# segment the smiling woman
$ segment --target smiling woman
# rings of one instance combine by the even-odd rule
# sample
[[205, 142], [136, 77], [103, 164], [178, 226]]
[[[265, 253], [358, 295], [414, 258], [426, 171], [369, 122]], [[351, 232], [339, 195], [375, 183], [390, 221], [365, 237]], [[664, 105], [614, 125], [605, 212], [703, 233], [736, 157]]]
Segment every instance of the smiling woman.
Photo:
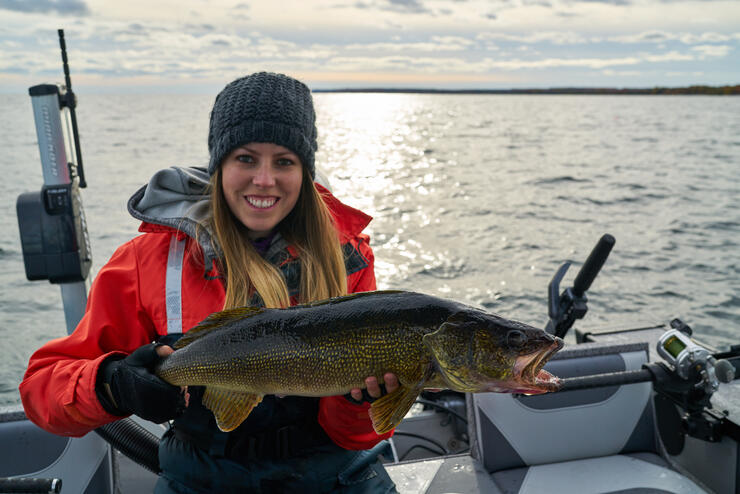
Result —
[[85, 316], [71, 336], [47, 343], [32, 356], [20, 391], [27, 416], [40, 427], [57, 434], [78, 436], [130, 413], [154, 422], [174, 421], [158, 447], [162, 472], [155, 491], [160, 494], [187, 492], [274, 492], [273, 486], [316, 492], [341, 492], [362, 487], [363, 492], [394, 492], [393, 483], [379, 461], [376, 445], [393, 432], [375, 433], [368, 412], [370, 401], [399, 388], [397, 377], [389, 372], [364, 379], [366, 390], [354, 387], [348, 394], [316, 398], [269, 395], [252, 404], [254, 411], [239, 427], [228, 432], [218, 429], [210, 411], [234, 400], [228, 391], [218, 390], [216, 399], [198, 387], [189, 387], [187, 397], [153, 373], [156, 365], [171, 354], [173, 342], [212, 313], [244, 306], [282, 307], [376, 289], [373, 258], [364, 230], [371, 218], [340, 201], [315, 182], [316, 129], [312, 95], [305, 84], [284, 75], [264, 72], [237, 79], [225, 87], [217, 97], [211, 115], [208, 142], [210, 160], [208, 168], [169, 168], [159, 172], [129, 200], [129, 212], [144, 222], [139, 230], [146, 233], [121, 246], [99, 273], [91, 289]]

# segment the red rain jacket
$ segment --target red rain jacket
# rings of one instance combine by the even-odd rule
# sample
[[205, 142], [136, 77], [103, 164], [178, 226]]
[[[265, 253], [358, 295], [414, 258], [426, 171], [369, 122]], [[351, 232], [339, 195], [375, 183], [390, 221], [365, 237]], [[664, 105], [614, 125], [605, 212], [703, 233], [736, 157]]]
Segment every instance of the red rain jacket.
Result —
[[[81, 436], [100, 426], [120, 418], [106, 412], [96, 398], [95, 386], [98, 367], [103, 360], [114, 354], [127, 354], [167, 333], [167, 321], [165, 301], [165, 275], [170, 242], [172, 235], [186, 236], [172, 228], [143, 222], [139, 230], [145, 233], [119, 247], [106, 265], [102, 267], [91, 287], [85, 314], [76, 329], [71, 335], [49, 341], [32, 355], [19, 391], [26, 414], [33, 423], [52, 433], [68, 436]], [[225, 293], [221, 280], [204, 278], [203, 256], [196, 241], [188, 237], [182, 271], [182, 329], [191, 328], [211, 314], [222, 309]], [[318, 421], [332, 440], [341, 447], [354, 450], [367, 449], [393, 434], [377, 435], [373, 429], [368, 414], [369, 404], [357, 405], [340, 396], [320, 398]], [[342, 203], [327, 191], [319, 186], [326, 203], [332, 213], [343, 245], [349, 242], [367, 261], [367, 267], [347, 276], [349, 293], [375, 290], [374, 259], [368, 236], [360, 233], [372, 218]]]

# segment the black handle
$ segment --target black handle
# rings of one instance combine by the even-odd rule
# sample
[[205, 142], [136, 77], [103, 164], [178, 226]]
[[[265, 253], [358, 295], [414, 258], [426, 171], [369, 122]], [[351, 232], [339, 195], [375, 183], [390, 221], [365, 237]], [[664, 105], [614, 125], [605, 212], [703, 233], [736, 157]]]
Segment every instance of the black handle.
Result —
[[62, 479], [32, 478], [27, 478], [17, 477], [15, 478], [0, 478], [0, 492], [5, 493], [45, 493], [56, 494], [60, 493], [62, 484]]
[[609, 234], [604, 234], [592, 251], [577, 275], [574, 281], [573, 291], [576, 296], [581, 296], [587, 291], [602, 267], [615, 243], [615, 238]]

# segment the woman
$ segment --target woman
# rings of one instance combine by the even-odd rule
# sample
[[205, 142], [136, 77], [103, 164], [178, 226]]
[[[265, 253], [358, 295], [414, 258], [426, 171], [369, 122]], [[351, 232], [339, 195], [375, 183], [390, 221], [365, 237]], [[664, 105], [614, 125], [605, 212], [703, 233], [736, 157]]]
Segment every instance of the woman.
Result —
[[143, 222], [139, 230], [144, 233], [120, 247], [100, 271], [92, 287], [85, 315], [73, 335], [48, 342], [32, 356], [20, 390], [27, 417], [41, 427], [56, 434], [80, 436], [99, 426], [133, 413], [156, 423], [174, 419], [160, 446], [161, 475], [154, 492], [276, 492], [301, 488], [308, 492], [395, 492], [395, 488], [371, 449], [390, 434], [379, 436], [373, 431], [367, 412], [371, 400], [398, 387], [396, 376], [387, 373], [382, 384], [373, 376], [367, 378], [365, 390], [353, 389], [348, 395], [317, 398], [267, 396], [240, 427], [229, 433], [219, 431], [211, 413], [200, 402], [201, 388], [189, 389], [187, 406], [182, 392], [152, 374], [157, 361], [173, 351], [170, 345], [179, 335], [215, 311], [246, 305], [281, 307], [355, 292], [374, 290], [373, 254], [362, 231], [371, 218], [341, 203], [315, 181], [316, 118], [309, 89], [297, 80], [279, 74], [258, 73], [231, 82], [217, 97], [210, 117], [208, 168], [172, 168], [161, 171], [129, 200], [129, 212]]

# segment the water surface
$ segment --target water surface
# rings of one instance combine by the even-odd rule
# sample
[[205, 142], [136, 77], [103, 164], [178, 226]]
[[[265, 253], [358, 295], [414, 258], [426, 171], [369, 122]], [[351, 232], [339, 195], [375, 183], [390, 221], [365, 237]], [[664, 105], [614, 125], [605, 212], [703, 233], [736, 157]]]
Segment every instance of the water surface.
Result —
[[[547, 284], [561, 262], [574, 260], [565, 282], [569, 283], [602, 233], [611, 233], [618, 240], [609, 260], [589, 291], [589, 314], [576, 326], [591, 329], [622, 327], [665, 322], [679, 316], [706, 342], [722, 348], [740, 341], [740, 98], [686, 96], [433, 95], [396, 94], [315, 94], [319, 131], [318, 165], [328, 173], [336, 196], [375, 217], [368, 230], [375, 253], [379, 288], [409, 289], [454, 298], [540, 327], [547, 321]], [[120, 244], [137, 234], [138, 223], [126, 213], [126, 199], [158, 169], [173, 165], [204, 165], [207, 161], [207, 125], [213, 95], [108, 96], [79, 94], [78, 114], [88, 187], [83, 193], [93, 252], [93, 275]], [[0, 96], [3, 117], [0, 121], [0, 163], [6, 179], [0, 183], [0, 266], [4, 281], [0, 286], [0, 334], [5, 342], [0, 360], [0, 405], [18, 403], [17, 387], [31, 353], [47, 340], [66, 334], [59, 287], [25, 280], [14, 203], [20, 193], [39, 189], [43, 181], [29, 96]]]

